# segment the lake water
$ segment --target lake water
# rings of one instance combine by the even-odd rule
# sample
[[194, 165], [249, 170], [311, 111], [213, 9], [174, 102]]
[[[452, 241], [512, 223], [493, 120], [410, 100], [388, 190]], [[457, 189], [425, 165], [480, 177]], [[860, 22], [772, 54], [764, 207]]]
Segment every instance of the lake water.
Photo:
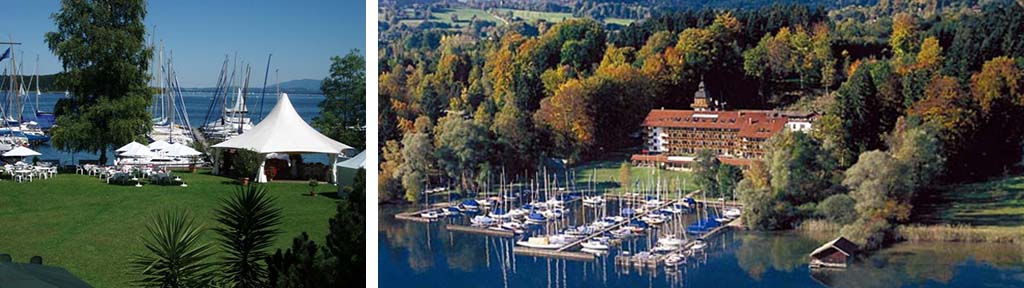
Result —
[[[378, 240], [379, 280], [380, 287], [627, 287], [821, 287], [824, 283], [836, 287], [1024, 287], [1024, 244], [903, 243], [879, 252], [843, 271], [812, 275], [807, 266], [807, 254], [821, 244], [830, 240], [830, 235], [815, 235], [802, 232], [787, 232], [773, 233], [746, 231], [729, 231], [707, 240], [710, 245], [705, 256], [689, 262], [676, 270], [654, 270], [620, 269], [615, 266], [612, 254], [592, 262], [582, 262], [516, 255], [512, 254], [513, 240], [447, 231], [442, 227], [449, 221], [466, 221], [457, 219], [440, 221], [428, 224], [398, 220], [393, 217], [398, 212], [417, 210], [423, 206], [389, 206], [380, 208]], [[649, 240], [642, 237], [624, 244], [625, 249], [641, 251]], [[579, 207], [572, 213], [580, 213]], [[590, 218], [593, 212], [585, 212]]]
[[[219, 117], [219, 107], [214, 109], [214, 115], [207, 116], [210, 106], [214, 99], [212, 92], [185, 91], [183, 97], [191, 126], [198, 127]], [[315, 116], [319, 114], [319, 103], [323, 101], [324, 96], [319, 94], [289, 94], [289, 98], [296, 110], [303, 119], [310, 123]], [[57, 159], [63, 164], [77, 163], [78, 160], [95, 160], [99, 159], [99, 154], [84, 152], [71, 153], [60, 151], [46, 144], [31, 147], [44, 155], [40, 159]], [[260, 111], [259, 94], [249, 95], [246, 105], [254, 122], [266, 116], [277, 102], [276, 96], [269, 92], [263, 102], [262, 115]], [[53, 107], [60, 98], [64, 97], [64, 93], [44, 93], [39, 98], [39, 106], [42, 111], [53, 111]], [[34, 119], [35, 97], [31, 96], [24, 108], [23, 119], [26, 121]], [[306, 155], [307, 162], [326, 162], [327, 157], [322, 155]], [[108, 157], [112, 158], [113, 152], [108, 150]], [[228, 103], [233, 103], [235, 97], [232, 96]], [[112, 164], [113, 160], [111, 159], [108, 164]]]

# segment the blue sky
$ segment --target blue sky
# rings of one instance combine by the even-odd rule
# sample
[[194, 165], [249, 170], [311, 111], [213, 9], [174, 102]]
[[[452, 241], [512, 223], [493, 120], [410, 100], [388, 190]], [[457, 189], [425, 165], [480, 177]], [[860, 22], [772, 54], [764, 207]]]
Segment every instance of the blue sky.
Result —
[[[172, 51], [179, 82], [184, 87], [213, 87], [226, 54], [233, 58], [237, 51], [239, 59], [252, 64], [252, 83], [262, 84], [268, 54], [273, 53], [268, 83], [274, 83], [274, 70], [278, 68], [281, 81], [300, 79], [321, 79], [327, 76], [331, 56], [347, 54], [350, 49], [358, 48], [365, 56], [365, 1], [333, 0], [324, 1], [276, 0], [243, 1], [233, 0], [149, 0], [146, 20], [148, 33], [152, 33], [155, 24], [157, 39], [164, 39], [165, 55]], [[58, 0], [15, 0], [2, 9], [7, 12], [0, 19], [0, 41], [7, 41], [10, 37], [23, 44], [14, 48], [24, 66], [23, 72], [34, 73], [35, 59], [38, 53], [40, 74], [59, 73], [62, 65], [46, 46], [43, 34], [56, 29], [49, 16], [60, 8]]]

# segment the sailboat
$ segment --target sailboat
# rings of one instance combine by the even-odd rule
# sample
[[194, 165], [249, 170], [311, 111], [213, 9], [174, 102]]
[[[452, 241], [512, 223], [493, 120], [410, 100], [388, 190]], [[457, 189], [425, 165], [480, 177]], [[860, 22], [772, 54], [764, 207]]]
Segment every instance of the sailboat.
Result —
[[[705, 203], [702, 208], [697, 210], [698, 219], [695, 223], [688, 226], [686, 232], [690, 234], [701, 235], [708, 232], [713, 229], [718, 227], [722, 224], [714, 218], [715, 217], [710, 216], [707, 210], [706, 194], [704, 197]], [[702, 217], [699, 211], [704, 210], [704, 214]], [[702, 191], [703, 194], [705, 191]]]
[[[594, 196], [585, 196], [582, 201], [585, 206], [597, 206], [605, 204], [606, 202], [605, 198], [601, 195], [592, 195]], [[597, 173], [595, 168], [591, 175], [591, 178], [589, 182], [588, 189], [589, 191], [593, 191], [596, 194], [596, 190], [594, 184], [594, 179]]]
[[[246, 132], [254, 126], [249, 114], [246, 101], [248, 93], [248, 87], [251, 68], [247, 67], [245, 73], [244, 80], [239, 78], [237, 83], [242, 83], [239, 86], [235, 82], [235, 71], [232, 71], [230, 77], [227, 76], [227, 58], [222, 69], [220, 81], [218, 85], [218, 93], [224, 96], [221, 98], [215, 98], [214, 103], [211, 103], [211, 108], [218, 102], [222, 104], [221, 112], [219, 117], [210, 122], [205, 123], [201, 129], [207, 138], [215, 142], [226, 140]], [[231, 91], [235, 91], [234, 101], [229, 108], [228, 104], [228, 97], [231, 93]], [[207, 114], [207, 118], [212, 115]]]
[[562, 247], [562, 244], [557, 242], [553, 241], [552, 237], [544, 236], [540, 236], [538, 237], [530, 237], [525, 241], [517, 241], [516, 244], [522, 246], [531, 248], [546, 249], [557, 249]]
[[41, 95], [40, 82], [38, 67], [39, 59], [37, 54], [36, 65], [35, 86], [35, 128], [40, 130], [44, 134], [54, 127], [56, 122], [56, 115], [52, 112], [43, 111], [39, 105], [39, 99]]
[[184, 100], [180, 88], [177, 84], [176, 73], [170, 59], [164, 60], [163, 55], [163, 45], [161, 44], [156, 70], [156, 81], [158, 92], [156, 96], [158, 100], [153, 106], [154, 111], [159, 112], [160, 117], [154, 120], [154, 124], [147, 136], [152, 141], [164, 141], [170, 143], [178, 143], [189, 145], [194, 142], [195, 138], [192, 133], [191, 125], [188, 116], [187, 109], [184, 109]]
[[19, 84], [18, 68], [12, 46], [6, 50], [10, 53], [11, 72], [8, 84], [8, 91], [4, 105], [6, 108], [0, 107], [0, 121], [0, 145], [9, 146], [27, 146], [29, 142], [28, 138], [21, 128], [22, 94], [25, 94], [24, 90], [24, 86]]
[[584, 249], [599, 250], [607, 250], [610, 248], [609, 247], [606, 243], [596, 239], [591, 239], [581, 244], [581, 245]]

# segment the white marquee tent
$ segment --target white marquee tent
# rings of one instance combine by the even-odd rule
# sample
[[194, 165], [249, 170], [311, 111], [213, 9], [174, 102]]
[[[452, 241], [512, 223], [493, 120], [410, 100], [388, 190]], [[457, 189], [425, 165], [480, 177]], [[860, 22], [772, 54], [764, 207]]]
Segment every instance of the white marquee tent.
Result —
[[358, 169], [365, 167], [366, 156], [366, 152], [365, 150], [355, 156], [346, 160], [340, 162], [335, 165], [335, 178], [338, 185], [340, 190], [342, 186], [352, 185]]
[[[261, 154], [278, 153], [319, 153], [328, 154], [330, 159], [337, 159], [337, 155], [353, 150], [353, 148], [321, 134], [304, 121], [293, 107], [287, 94], [282, 93], [277, 103], [271, 112], [258, 124], [243, 134], [237, 136], [213, 146], [215, 148], [229, 148], [250, 150]], [[264, 171], [265, 161], [258, 170], [257, 181], [262, 183], [267, 181]], [[330, 165], [336, 169], [335, 165]]]

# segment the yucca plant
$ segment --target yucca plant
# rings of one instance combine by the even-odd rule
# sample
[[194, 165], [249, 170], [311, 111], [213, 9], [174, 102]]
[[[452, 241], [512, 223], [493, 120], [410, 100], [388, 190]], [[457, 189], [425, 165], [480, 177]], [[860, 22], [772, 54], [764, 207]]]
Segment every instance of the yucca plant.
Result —
[[210, 270], [211, 264], [205, 260], [212, 255], [211, 244], [199, 241], [203, 228], [195, 223], [186, 211], [158, 213], [147, 227], [148, 236], [143, 238], [143, 242], [149, 253], [136, 255], [130, 265], [142, 278], [134, 281], [136, 285], [144, 287], [165, 287], [169, 288], [186, 287], [201, 287], [210, 285], [211, 275]]
[[281, 215], [281, 209], [275, 207], [273, 198], [268, 195], [266, 187], [258, 184], [252, 184], [238, 188], [232, 196], [228, 197], [215, 212], [216, 220], [222, 225], [214, 230], [219, 234], [218, 239], [225, 255], [220, 264], [224, 282], [230, 287], [258, 287], [265, 286], [267, 276], [267, 272], [264, 261], [269, 254], [266, 250], [271, 246], [274, 238], [280, 232], [273, 227], [280, 223]]

